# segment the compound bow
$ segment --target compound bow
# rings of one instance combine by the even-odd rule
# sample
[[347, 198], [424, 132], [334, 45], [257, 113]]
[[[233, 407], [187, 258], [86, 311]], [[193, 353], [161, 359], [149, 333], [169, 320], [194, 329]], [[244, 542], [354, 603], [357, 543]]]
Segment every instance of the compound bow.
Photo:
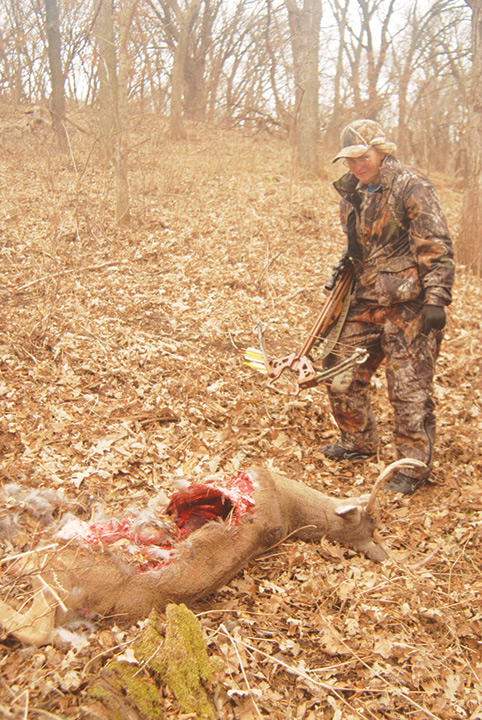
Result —
[[[257, 325], [260, 349], [248, 348], [245, 355], [245, 364], [268, 373], [267, 387], [283, 394], [298, 395], [302, 388], [309, 388], [334, 377], [356, 364], [361, 364], [367, 359], [368, 353], [365, 349], [356, 348], [351, 356], [329, 368], [322, 370], [316, 368], [310, 354], [314, 346], [326, 341], [322, 352], [317, 361], [330, 354], [335, 347], [349, 308], [355, 272], [346, 252], [334, 268], [334, 272], [325, 285], [329, 294], [303, 345], [299, 350], [279, 358], [269, 358], [266, 350], [263, 336], [266, 326]], [[295, 390], [289, 393], [279, 388], [276, 383], [287, 369], [297, 375]]]

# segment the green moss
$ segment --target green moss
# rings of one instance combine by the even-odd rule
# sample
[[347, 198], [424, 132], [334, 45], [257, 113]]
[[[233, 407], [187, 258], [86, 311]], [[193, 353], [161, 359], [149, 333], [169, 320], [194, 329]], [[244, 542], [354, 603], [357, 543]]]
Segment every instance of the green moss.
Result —
[[112, 661], [108, 668], [115, 672], [121, 683], [123, 689], [127, 697], [134, 706], [146, 720], [154, 720], [163, 716], [163, 712], [158, 690], [153, 680], [142, 671], [139, 672], [139, 667], [130, 663]]
[[215, 719], [215, 714], [206, 690], [205, 685], [211, 680], [213, 672], [211, 664], [203, 638], [200, 624], [194, 615], [184, 604], [176, 605], [170, 604], [166, 610], [167, 621], [165, 639], [163, 647], [163, 662], [165, 666], [163, 678], [166, 683], [174, 693], [183, 711], [196, 713], [196, 717], [204, 719]]
[[[111, 720], [124, 720], [125, 716], [124, 709], [116, 697], [112, 694], [112, 690], [102, 682], [97, 681], [94, 686], [90, 689], [88, 699], [88, 704], [83, 707], [82, 717], [88, 720], [98, 720], [107, 717]], [[98, 702], [92, 704], [93, 700]]]
[[131, 717], [136, 715], [144, 720], [159, 720], [164, 714], [158, 690], [152, 679], [137, 665], [113, 659], [107, 665], [90, 691], [91, 698], [98, 700], [109, 712], [109, 720], [124, 720], [129, 709]]
[[[88, 702], [95, 700], [99, 701], [101, 708], [107, 709], [110, 720], [123, 720], [123, 709], [118, 699], [121, 688], [115, 677], [110, 678], [106, 672], [103, 677], [97, 678], [93, 686], [90, 687], [88, 695]], [[95, 712], [94, 706], [89, 705], [84, 711], [86, 718], [95, 718], [102, 717], [102, 711]]]
[[164, 641], [163, 637], [160, 618], [156, 611], [152, 611], [145, 626], [133, 645], [134, 655], [141, 665], [148, 667], [151, 672], [156, 675], [162, 677], [164, 672], [165, 666], [162, 647]]
[[[194, 614], [184, 605], [170, 604], [166, 610], [165, 633], [160, 618], [154, 610], [133, 645], [134, 655], [139, 664], [133, 664], [113, 658], [106, 666], [89, 691], [89, 697], [107, 710], [109, 720], [125, 720], [126, 716], [143, 720], [158, 720], [163, 717], [162, 701], [158, 689], [163, 684], [167, 685], [174, 694], [182, 712], [193, 713], [198, 720], [215, 720], [215, 714], [206, 687], [215, 672], [219, 671], [219, 662], [211, 661], [207, 653], [200, 624]], [[92, 717], [101, 717], [93, 712]]]

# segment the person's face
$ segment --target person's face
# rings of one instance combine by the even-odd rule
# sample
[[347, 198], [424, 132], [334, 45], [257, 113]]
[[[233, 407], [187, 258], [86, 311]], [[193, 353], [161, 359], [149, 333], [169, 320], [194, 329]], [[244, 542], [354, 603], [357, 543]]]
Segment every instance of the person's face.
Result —
[[384, 156], [371, 147], [364, 155], [356, 158], [345, 158], [345, 164], [358, 180], [359, 180], [365, 184], [374, 184], [380, 181], [380, 175], [379, 170]]

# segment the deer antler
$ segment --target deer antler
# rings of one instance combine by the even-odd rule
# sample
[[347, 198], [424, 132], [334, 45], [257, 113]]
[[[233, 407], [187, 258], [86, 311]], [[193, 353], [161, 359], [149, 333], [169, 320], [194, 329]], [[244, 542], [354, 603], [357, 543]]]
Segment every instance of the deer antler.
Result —
[[379, 476], [375, 483], [366, 506], [365, 509], [369, 515], [372, 511], [378, 494], [381, 488], [387, 479], [392, 476], [395, 470], [401, 467], [408, 467], [413, 466], [426, 467], [425, 463], [414, 458], [402, 458], [388, 465], [385, 469]]

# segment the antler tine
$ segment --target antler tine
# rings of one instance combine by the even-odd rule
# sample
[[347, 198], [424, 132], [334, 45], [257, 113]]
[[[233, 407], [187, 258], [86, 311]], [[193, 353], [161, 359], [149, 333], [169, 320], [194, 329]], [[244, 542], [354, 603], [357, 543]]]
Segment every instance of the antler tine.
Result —
[[402, 458], [392, 463], [385, 468], [376, 481], [371, 493], [365, 509], [367, 513], [372, 513], [376, 498], [382, 486], [385, 482], [394, 472], [396, 470], [401, 467], [406, 467], [413, 466], [426, 467], [425, 463], [414, 458]]

